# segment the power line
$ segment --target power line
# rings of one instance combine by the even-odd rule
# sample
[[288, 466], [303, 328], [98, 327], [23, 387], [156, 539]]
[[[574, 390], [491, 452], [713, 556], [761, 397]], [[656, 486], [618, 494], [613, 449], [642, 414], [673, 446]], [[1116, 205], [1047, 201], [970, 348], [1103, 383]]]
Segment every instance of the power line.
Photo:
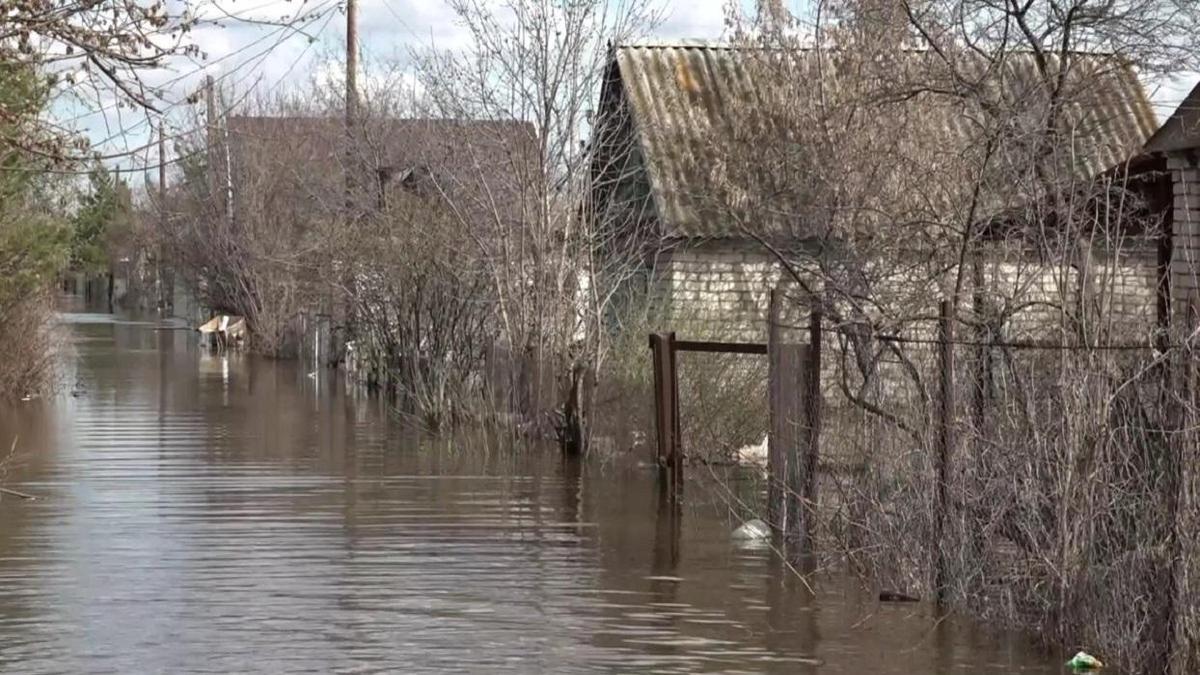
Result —
[[[218, 81], [228, 80], [233, 77], [248, 64], [260, 65], [269, 54], [286, 40], [299, 31], [290, 26], [281, 26], [274, 31], [222, 57], [217, 62], [231, 58], [252, 48], [273, 37], [277, 37], [274, 43], [256, 53], [236, 69], [222, 73]], [[337, 0], [326, 0], [310, 15], [318, 19], [323, 16], [325, 20], [310, 38], [308, 42], [278, 80], [269, 86], [267, 92], [279, 87], [311, 51], [312, 47], [336, 14]], [[102, 146], [115, 139], [127, 136], [143, 128], [153, 128], [156, 119], [165, 120], [167, 113], [192, 103], [186, 99], [172, 103], [164, 109], [159, 117], [153, 118], [149, 115], [130, 125], [119, 124], [117, 130], [113, 131], [106, 116], [102, 118], [109, 130], [109, 136], [93, 143], [94, 146]], [[136, 158], [138, 154], [146, 155], [157, 143], [153, 138], [138, 146], [107, 154], [95, 154], [85, 157], [67, 158], [78, 162], [109, 161], [124, 158]], [[92, 169], [65, 169], [50, 167], [3, 167], [0, 171], [42, 173], [61, 175], [87, 175]], [[67, 121], [79, 121], [89, 116], [102, 115], [115, 107], [120, 115], [120, 101], [115, 101], [99, 109], [78, 115]], [[213, 61], [165, 82], [166, 87], [204, 71]], [[165, 137], [171, 141], [183, 138], [196, 132], [199, 127], [183, 127]], [[246, 89], [239, 100], [234, 102], [231, 107], [237, 105], [254, 91], [254, 87]], [[149, 170], [158, 166], [145, 159], [141, 170]], [[168, 165], [178, 163], [186, 159], [189, 155], [167, 160]], [[54, 124], [63, 133], [76, 133], [58, 124]], [[248, 75], [233, 83], [234, 87], [249, 77]]]

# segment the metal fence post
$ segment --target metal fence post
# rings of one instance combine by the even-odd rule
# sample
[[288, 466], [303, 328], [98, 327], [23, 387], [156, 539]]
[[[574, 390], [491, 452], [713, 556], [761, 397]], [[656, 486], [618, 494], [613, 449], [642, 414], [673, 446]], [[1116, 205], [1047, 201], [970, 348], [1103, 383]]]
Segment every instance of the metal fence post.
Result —
[[772, 288], [769, 298], [767, 336], [769, 424], [767, 466], [767, 520], [772, 530], [778, 534], [785, 532], [787, 524], [787, 511], [785, 501], [784, 484], [786, 468], [785, 439], [787, 435], [783, 422], [784, 414], [781, 353], [779, 347], [779, 323], [780, 300], [778, 291]]

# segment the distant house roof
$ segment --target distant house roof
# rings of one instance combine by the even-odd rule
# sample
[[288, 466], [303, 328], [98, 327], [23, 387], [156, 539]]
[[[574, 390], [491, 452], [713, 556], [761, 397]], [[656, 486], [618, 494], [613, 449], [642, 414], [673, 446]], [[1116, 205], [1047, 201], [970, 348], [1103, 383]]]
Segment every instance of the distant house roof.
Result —
[[[460, 211], [494, 214], [517, 210], [518, 172], [526, 170], [536, 144], [531, 124], [513, 121], [371, 118], [364, 120], [362, 132], [355, 139], [355, 159], [366, 182], [403, 185], [416, 182], [432, 182]], [[231, 153], [235, 163], [234, 174], [267, 170], [277, 182], [293, 185], [296, 199], [303, 201], [329, 200], [331, 204], [343, 205], [343, 170], [346, 159], [346, 135], [343, 121], [336, 117], [311, 117], [231, 116], [227, 123]]]
[[1145, 145], [1145, 152], [1150, 153], [1171, 152], [1200, 147], [1200, 83], [1188, 95], [1170, 117], [1151, 137]]
[[[687, 41], [672, 43], [655, 42], [620, 45], [614, 48], [601, 107], [628, 106], [655, 211], [666, 236], [687, 237], [718, 237], [739, 236], [727, 217], [712, 207], [714, 174], [727, 184], [739, 182], [723, 165], [735, 150], [735, 121], [730, 109], [736, 104], [756, 105], [763, 83], [757, 81], [750, 51], [719, 43]], [[1139, 149], [1157, 125], [1154, 113], [1135, 74], [1125, 65], [1112, 66], [1108, 58], [1109, 68], [1080, 96], [1070, 101], [1064, 117], [1072, 121], [1072, 158], [1078, 175], [1090, 177], [1127, 159]], [[973, 144], [980, 144], [971, 119], [961, 105], [930, 104], [930, 99], [916, 96], [889, 109], [892, 114], [923, 118], [906, 128], [924, 130], [912, 144], [923, 144], [948, 157], [962, 154]], [[1033, 58], [1013, 58], [1009, 68], [1013, 76], [1002, 79], [1018, 101], [1034, 77]], [[763, 190], [752, 174], [728, 189], [735, 199]], [[837, 74], [813, 66], [806, 71], [836, 84]], [[929, 57], [926, 52], [908, 51], [906, 57], [914, 59], [914, 72], [921, 72], [921, 60]]]

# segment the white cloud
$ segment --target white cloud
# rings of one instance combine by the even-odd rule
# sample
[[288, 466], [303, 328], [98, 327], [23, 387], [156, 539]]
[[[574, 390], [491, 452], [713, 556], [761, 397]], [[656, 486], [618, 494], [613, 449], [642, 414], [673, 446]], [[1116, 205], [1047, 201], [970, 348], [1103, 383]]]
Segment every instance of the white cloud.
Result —
[[[205, 73], [215, 75], [226, 88], [242, 94], [252, 87], [266, 93], [301, 86], [317, 78], [341, 82], [335, 61], [344, 44], [344, 17], [336, 0], [207, 0], [198, 15], [210, 20], [227, 14], [264, 21], [322, 12], [319, 20], [304, 27], [304, 33], [224, 19], [222, 26], [202, 22], [188, 37], [207, 57], [202, 59], [176, 58], [165, 68], [143, 73], [147, 85], [163, 88], [172, 126], [183, 129], [195, 110], [184, 101], [200, 87]], [[402, 62], [411, 49], [428, 46], [449, 49], [465, 46], [468, 33], [444, 0], [360, 0], [360, 34], [366, 61]], [[78, 100], [57, 110], [63, 118], [79, 118], [76, 123], [97, 141], [104, 140], [107, 153], [141, 146], [148, 140], [146, 115], [115, 107], [112, 100], [92, 101], [89, 111]], [[666, 39], [691, 38], [719, 39], [725, 32], [726, 4], [723, 0], [666, 0], [664, 20], [652, 35]], [[1168, 81], [1146, 83], [1159, 119], [1165, 119], [1199, 79], [1195, 74]], [[415, 77], [401, 71], [366, 82], [366, 89], [388, 86], [415, 87]], [[743, 10], [753, 7], [753, 0], [737, 0]], [[795, 0], [788, 5], [797, 5], [805, 0]]]
[[1184, 99], [1200, 81], [1200, 73], [1184, 73], [1173, 77], [1149, 80], [1145, 84], [1147, 92], [1160, 123], [1165, 121], [1171, 115]]
[[726, 4], [718, 0], [698, 0], [694, 2], [683, 2], [678, 0], [667, 5], [665, 19], [655, 34], [664, 38], [692, 38], [715, 39], [721, 37], [724, 32], [726, 16]]

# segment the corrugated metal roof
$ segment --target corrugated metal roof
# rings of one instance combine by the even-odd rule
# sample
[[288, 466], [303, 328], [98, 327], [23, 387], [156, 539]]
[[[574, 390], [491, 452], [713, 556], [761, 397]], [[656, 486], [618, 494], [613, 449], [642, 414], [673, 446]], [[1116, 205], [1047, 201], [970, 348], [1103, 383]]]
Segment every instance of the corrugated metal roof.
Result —
[[[689, 42], [672, 43], [635, 43], [614, 48], [617, 76], [609, 86], [619, 86], [632, 114], [659, 219], [668, 236], [697, 237], [737, 236], [736, 226], [730, 222], [730, 206], [737, 203], [771, 204], [782, 212], [795, 211], [780, 203], [786, 196], [775, 188], [767, 195], [761, 167], [738, 167], [737, 153], [745, 157], [747, 143], [785, 144], [795, 137], [789, 130], [776, 129], [756, 136], [747, 132], [748, 119], [734, 111], [763, 103], [763, 50], [735, 48], [721, 43]], [[1072, 72], [1100, 73], [1083, 79], [1066, 107], [1064, 137], [1071, 139], [1066, 150], [1074, 176], [1088, 178], [1127, 159], [1142, 146], [1157, 125], [1154, 113], [1134, 72], [1108, 56], [1076, 55]], [[919, 157], [932, 164], [944, 163], [942, 174], [948, 182], [967, 183], [954, 177], [964, 168], [963, 157], [982, 144], [978, 111], [967, 110], [961, 98], [921, 94], [877, 109], [890, 119], [878, 132], [905, 136], [888, 139], [893, 151], [908, 152], [907, 160]], [[1005, 71], [1000, 99], [1019, 105], [1034, 95], [1030, 84], [1037, 81], [1032, 57], [1011, 59]], [[827, 54], [819, 65], [815, 51], [805, 53], [799, 68], [787, 71], [801, 80], [820, 77], [826, 84], [837, 84]], [[928, 73], [934, 60], [924, 51], [904, 51], [898, 57], [907, 63], [900, 69], [916, 76]], [[1011, 207], [1010, 194], [993, 200], [996, 208]], [[1095, 70], [1077, 64], [1095, 62]]]

